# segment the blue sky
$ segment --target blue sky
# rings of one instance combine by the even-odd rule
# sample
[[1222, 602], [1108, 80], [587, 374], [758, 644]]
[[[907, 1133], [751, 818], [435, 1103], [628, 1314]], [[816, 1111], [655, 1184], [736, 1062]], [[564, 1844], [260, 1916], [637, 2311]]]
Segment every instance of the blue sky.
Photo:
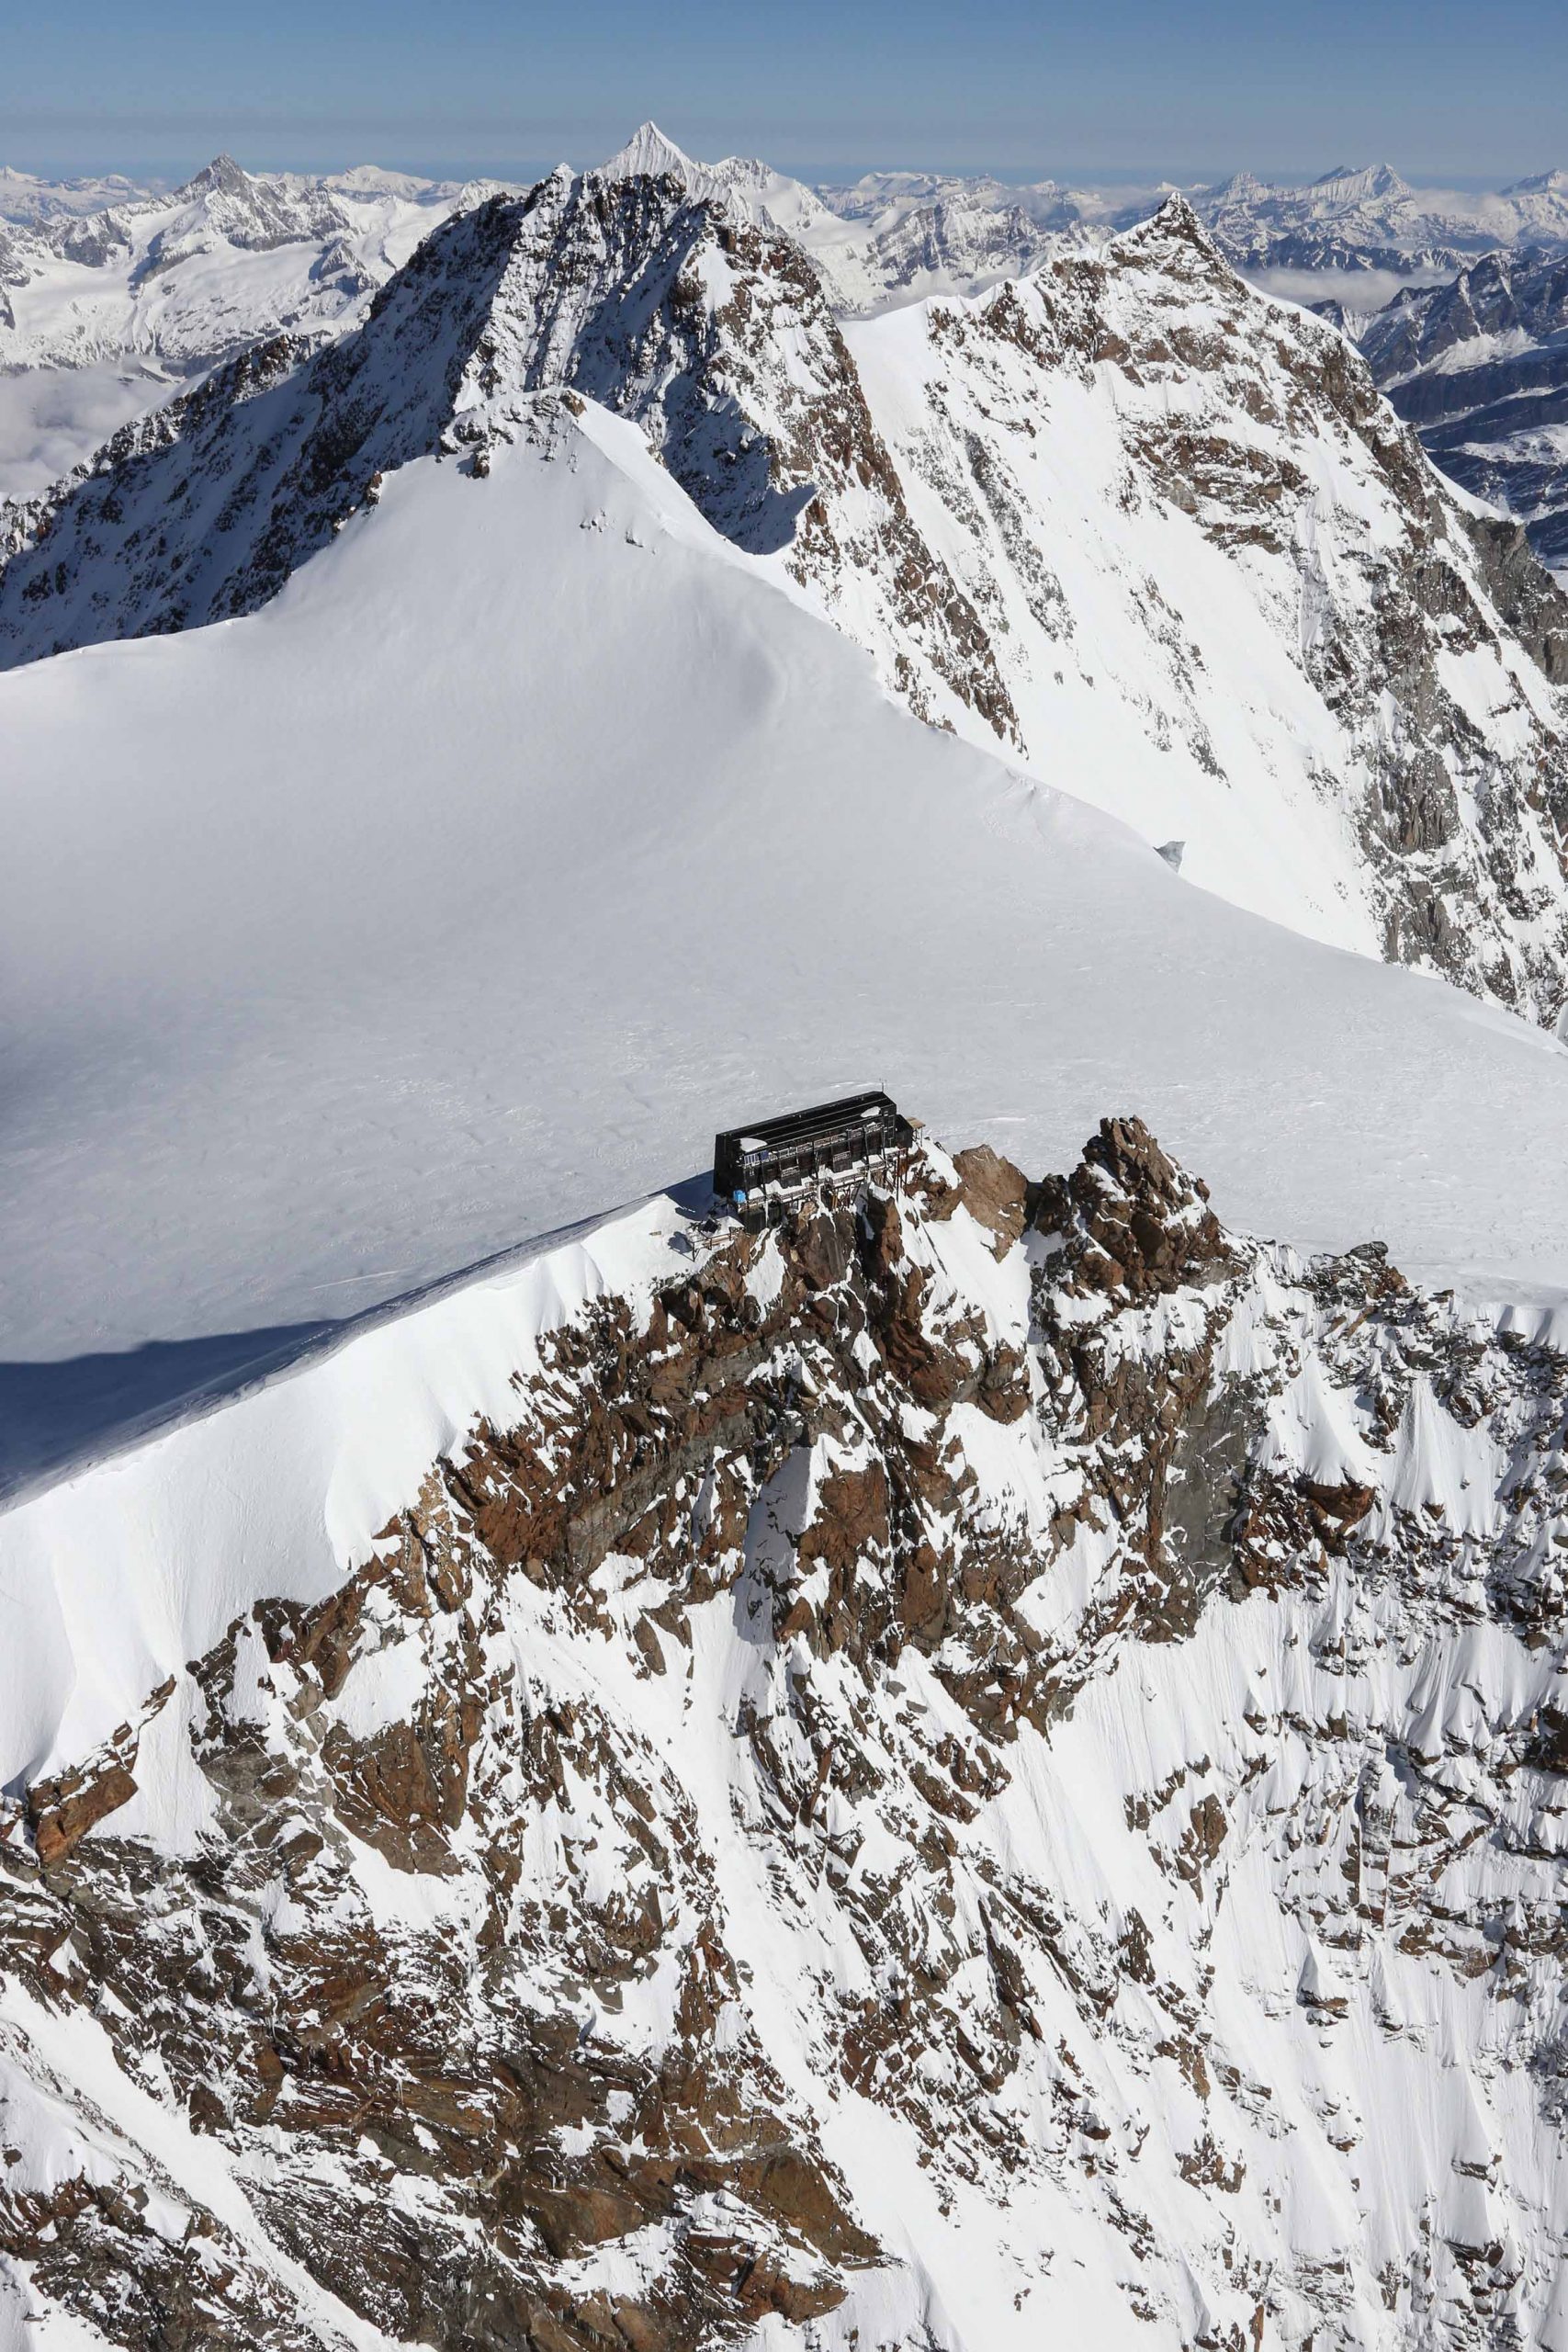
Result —
[[269, 0], [245, 9], [221, 0], [0, 0], [0, 159], [32, 169], [140, 168], [180, 174], [224, 147], [250, 164], [321, 167], [367, 159], [419, 170], [519, 170], [599, 159], [647, 115], [695, 153], [753, 153], [807, 174], [905, 164], [1038, 175], [1213, 176], [1241, 166], [1282, 176], [1385, 158], [1412, 176], [1492, 183], [1568, 162], [1568, 0], [792, 0], [792, 5], [695, 5], [695, 0]]

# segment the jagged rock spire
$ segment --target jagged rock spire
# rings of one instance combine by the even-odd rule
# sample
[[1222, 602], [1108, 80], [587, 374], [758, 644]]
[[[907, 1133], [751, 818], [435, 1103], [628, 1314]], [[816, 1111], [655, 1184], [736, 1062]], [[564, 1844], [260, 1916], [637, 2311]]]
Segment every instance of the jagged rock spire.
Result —
[[193, 175], [177, 192], [180, 198], [195, 199], [206, 195], [220, 192], [235, 195], [245, 193], [252, 185], [250, 176], [232, 156], [226, 152], [220, 152]]

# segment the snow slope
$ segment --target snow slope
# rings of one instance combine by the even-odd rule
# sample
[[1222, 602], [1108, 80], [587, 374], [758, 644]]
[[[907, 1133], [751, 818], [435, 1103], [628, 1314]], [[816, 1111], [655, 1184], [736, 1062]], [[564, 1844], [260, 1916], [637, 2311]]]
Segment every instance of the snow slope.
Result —
[[1037, 1168], [1063, 1163], [1108, 1102], [1135, 1111], [1224, 1185], [1234, 1214], [1316, 1246], [1384, 1235], [1403, 1260], [1511, 1293], [1568, 1283], [1559, 1202], [1568, 1123], [1568, 1059], [1551, 1040], [1430, 981], [1309, 944], [1193, 890], [1114, 821], [902, 714], [878, 692], [866, 660], [702, 521], [627, 424], [546, 398], [485, 481], [434, 459], [408, 467], [262, 614], [211, 628], [62, 656], [0, 679], [6, 832], [18, 889], [0, 944], [6, 1122], [0, 1147], [0, 1316], [13, 1470], [24, 1471], [421, 1283], [705, 1168], [713, 1129], [750, 1109], [880, 1078], [945, 1133], [992, 1137]]

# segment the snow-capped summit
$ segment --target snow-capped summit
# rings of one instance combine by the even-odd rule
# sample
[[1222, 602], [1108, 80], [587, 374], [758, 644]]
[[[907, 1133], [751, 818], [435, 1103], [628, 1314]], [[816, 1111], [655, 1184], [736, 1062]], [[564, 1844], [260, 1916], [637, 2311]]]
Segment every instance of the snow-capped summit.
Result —
[[174, 218], [162, 223], [148, 241], [141, 266], [143, 271], [165, 269], [184, 256], [220, 243], [243, 251], [261, 252], [291, 243], [320, 242], [350, 232], [353, 224], [346, 209], [316, 182], [293, 175], [253, 175], [227, 153], [215, 157], [175, 193]]
[[[1262, 910], [1352, 944], [1458, 971], [1468, 958], [1441, 907], [1466, 904], [1478, 931], [1509, 933], [1507, 993], [1551, 1016], [1568, 899], [1553, 818], [1537, 814], [1541, 778], [1552, 808], [1568, 798], [1568, 610], [1507, 525], [1488, 525], [1446, 491], [1335, 331], [1268, 300], [1236, 276], [1182, 196], [1095, 254], [1051, 259], [1021, 283], [969, 303], [934, 303], [851, 326], [846, 337], [919, 528], [974, 599], [1024, 748], [1046, 775], [1073, 776], [1156, 840], [1185, 839], [1184, 872]], [[1519, 922], [1505, 902], [1525, 876], [1531, 910]], [[1472, 616], [1455, 628], [1438, 616], [1453, 596]], [[1516, 725], [1531, 749], [1517, 763], [1504, 747]], [[1492, 823], [1503, 824], [1507, 848], [1481, 846]], [[1294, 914], [1275, 887], [1289, 873]], [[973, 717], [937, 702], [965, 730]]]
[[709, 166], [697, 164], [671, 141], [650, 119], [640, 124], [624, 146], [596, 168], [604, 178], [620, 179], [642, 175], [672, 176], [700, 194], [712, 175]]
[[1504, 197], [1568, 196], [1568, 169], [1556, 168], [1524, 177], [1505, 187], [1501, 193]]
[[[1007, 700], [969, 601], [912, 528], [818, 275], [805, 254], [745, 217], [724, 190], [697, 196], [669, 174], [574, 177], [563, 169], [519, 199], [498, 198], [440, 227], [382, 295], [364, 326], [304, 368], [306, 345], [278, 337], [107, 449], [93, 480], [51, 503], [45, 534], [59, 559], [80, 528], [82, 561], [50, 570], [49, 614], [25, 593], [25, 553], [0, 587], [0, 640], [13, 659], [48, 646], [195, 624], [259, 604], [364, 500], [373, 478], [447, 443], [480, 454], [488, 439], [525, 430], [535, 390], [571, 389], [637, 420], [707, 517], [742, 548], [807, 568], [807, 547], [825, 586], [847, 571], [882, 617], [881, 642], [919, 649], [908, 693], [925, 710], [927, 675], [1006, 729]], [[629, 348], [622, 322], [633, 287], [645, 322]], [[153, 540], [131, 516], [151, 514], [151, 501], [164, 511]], [[40, 505], [11, 526], [34, 535], [45, 511]]]
[[1270, 186], [1249, 171], [1245, 170], [1230, 175], [1221, 182], [1204, 191], [1206, 200], [1211, 204], [1225, 202], [1247, 202], [1266, 198], [1270, 192]]
[[593, 171], [598, 178], [619, 180], [643, 175], [672, 178], [695, 199], [731, 209], [738, 218], [781, 230], [809, 246], [834, 299], [843, 298], [832, 266], [835, 251], [849, 243], [843, 223], [811, 188], [758, 159], [730, 156], [711, 164], [693, 159], [665, 136], [653, 122], [644, 122], [622, 149]]
[[1346, 946], [1427, 966], [1552, 1022], [1562, 1001], [1568, 892], [1556, 840], [1568, 813], [1568, 611], [1508, 526], [1485, 521], [1448, 493], [1334, 329], [1258, 295], [1237, 276], [1184, 195], [1093, 254], [1066, 254], [984, 298], [924, 302], [841, 329], [809, 254], [718, 191], [700, 195], [670, 172], [574, 175], [563, 168], [521, 198], [498, 198], [442, 225], [379, 296], [365, 323], [315, 356], [302, 339], [276, 338], [102, 452], [90, 479], [13, 514], [0, 590], [0, 661], [250, 611], [367, 503], [389, 471], [441, 450], [483, 473], [497, 445], [550, 429], [538, 401], [570, 394], [634, 422], [706, 520], [869, 650], [886, 686], [919, 716], [1020, 757], [1134, 823], [1151, 842], [1185, 841], [1184, 874], [1256, 910]]
[[250, 177], [228, 152], [221, 152], [196, 172], [175, 192], [175, 201], [197, 201], [208, 195], [220, 193], [243, 197], [252, 186]]
[[451, 184], [429, 181], [418, 175], [365, 164], [323, 175], [323, 185], [333, 192], [360, 197], [385, 197], [420, 203], [428, 199], [431, 194]]
[[1311, 183], [1305, 194], [1332, 205], [1354, 205], [1386, 199], [1398, 201], [1412, 198], [1414, 192], [1409, 185], [1392, 166], [1384, 163], [1359, 167], [1337, 166]]

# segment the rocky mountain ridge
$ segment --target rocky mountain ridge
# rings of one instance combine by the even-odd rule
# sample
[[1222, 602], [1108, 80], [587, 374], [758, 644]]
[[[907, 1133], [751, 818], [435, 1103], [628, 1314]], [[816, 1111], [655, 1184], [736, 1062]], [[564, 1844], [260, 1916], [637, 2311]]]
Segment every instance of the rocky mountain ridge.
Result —
[[[248, 173], [220, 156], [174, 193], [115, 178], [59, 182], [0, 171], [0, 365], [46, 384], [62, 370], [111, 371], [89, 413], [141, 413], [159, 397], [156, 377], [191, 377], [276, 331], [326, 339], [362, 317], [367, 300], [434, 221], [497, 192], [498, 182], [436, 182], [366, 166], [327, 175]], [[691, 194], [806, 245], [839, 318], [865, 318], [915, 300], [983, 292], [1066, 250], [1094, 250], [1159, 209], [1170, 187], [1077, 188], [1054, 181], [1018, 186], [981, 175], [885, 171], [818, 190], [753, 158], [696, 162], [649, 122], [599, 170], [608, 179], [646, 172], [679, 178]], [[1540, 257], [1562, 249], [1568, 228], [1568, 179], [1550, 172], [1490, 196], [1413, 189], [1386, 165], [1331, 173], [1304, 188], [1272, 185], [1246, 173], [1185, 192], [1226, 258], [1292, 298], [1314, 300], [1314, 280], [1358, 327], [1385, 295], [1391, 273], [1416, 295], [1450, 279], [1487, 248]], [[1540, 452], [1517, 449], [1487, 481], [1487, 495], [1514, 493], [1533, 523]], [[96, 443], [85, 424], [69, 453], [89, 455]], [[1454, 478], [1470, 482], [1461, 453]]]
[[1337, 334], [1247, 287], [1180, 199], [1098, 254], [1066, 254], [1018, 286], [840, 327], [809, 255], [789, 235], [675, 175], [558, 173], [522, 198], [498, 197], [442, 224], [374, 300], [363, 324], [318, 353], [300, 336], [276, 336], [107, 446], [85, 478], [6, 511], [0, 530], [0, 658], [8, 663], [107, 637], [187, 627], [257, 607], [402, 465], [442, 451], [482, 478], [498, 436], [553, 447], [584, 398], [634, 422], [710, 525], [790, 581], [873, 654], [885, 683], [919, 716], [1026, 758], [1160, 840], [1182, 839], [1196, 879], [1337, 943], [1427, 966], [1551, 1023], [1562, 1009], [1565, 940], [1563, 678], [1568, 609], [1512, 529], [1448, 494]]
[[[187, 626], [255, 607], [367, 497], [386, 470], [444, 447], [483, 474], [487, 439], [530, 431], [537, 394], [591, 396], [641, 424], [675, 478], [727, 537], [762, 556], [794, 548], [792, 561], [863, 578], [889, 639], [907, 639], [956, 698], [976, 699], [1006, 728], [1006, 702], [971, 607], [915, 534], [816, 273], [796, 245], [663, 177], [576, 178], [561, 171], [520, 199], [496, 198], [440, 229], [374, 302], [363, 329], [314, 357], [297, 337], [260, 345], [183, 400], [109, 443], [88, 481], [8, 513], [0, 635], [13, 661], [96, 638]], [[924, 698], [908, 662], [911, 699]]]
[[[898, 1190], [756, 1237], [661, 1200], [499, 1288], [440, 1403], [454, 1433], [438, 1456], [389, 1472], [371, 1438], [419, 1371], [417, 1315], [321, 1464], [260, 1451], [265, 1397], [161, 1442], [167, 1496], [187, 1494], [192, 1446], [260, 1496], [240, 1614], [93, 1747], [11, 1754], [0, 1831], [0, 2286], [10, 2314], [118, 2346], [462, 2343], [561, 2351], [732, 2345], [996, 2352], [1090, 2327], [1110, 2345], [1561, 2346], [1568, 2316], [1551, 2154], [1561, 2130], [1567, 1362], [1549, 1323], [1413, 1294], [1376, 1246], [1315, 1263], [1235, 1235], [1136, 1122], [1108, 1121], [1069, 1176], [1032, 1184], [991, 1151], [918, 1150]], [[327, 1589], [300, 1594], [281, 1533], [322, 1481], [389, 1514]]]

